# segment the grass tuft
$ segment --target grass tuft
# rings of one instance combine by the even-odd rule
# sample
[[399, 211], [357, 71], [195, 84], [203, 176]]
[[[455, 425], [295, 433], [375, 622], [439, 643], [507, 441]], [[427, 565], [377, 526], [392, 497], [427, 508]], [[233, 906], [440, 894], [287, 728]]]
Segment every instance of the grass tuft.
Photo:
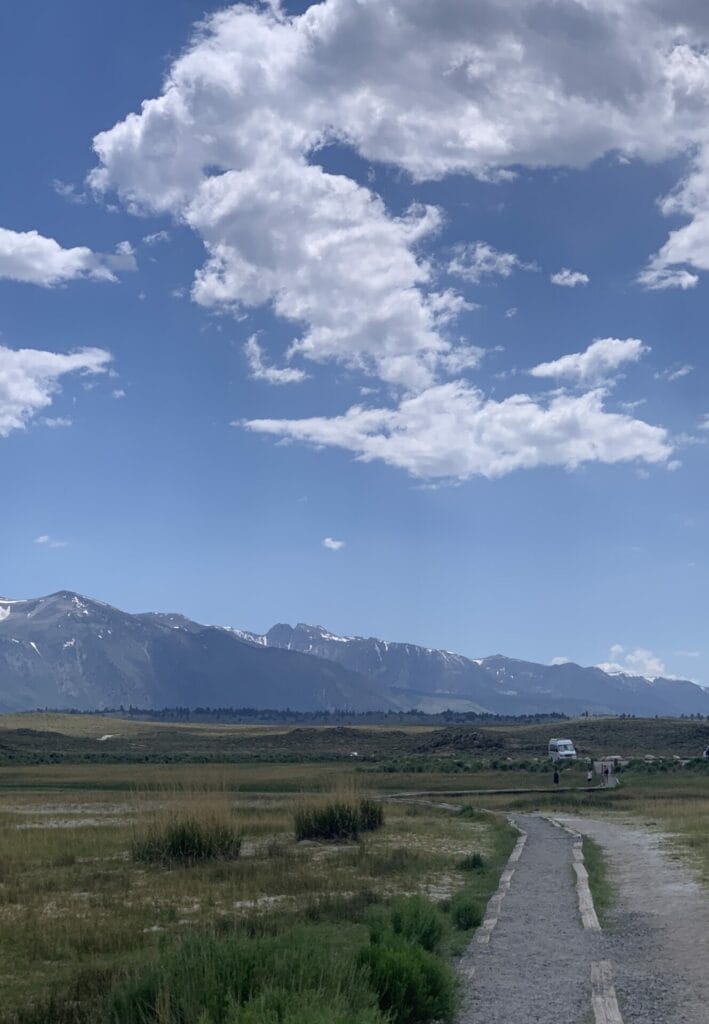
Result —
[[329, 801], [323, 804], [306, 805], [297, 810], [294, 819], [294, 828], [296, 841], [315, 840], [339, 842], [357, 840], [362, 832], [376, 830], [384, 825], [384, 816], [381, 804], [367, 798], [357, 801], [343, 798]]
[[487, 869], [487, 863], [484, 857], [479, 852], [475, 852], [461, 859], [457, 866], [459, 870], [469, 872], [480, 872]]
[[384, 815], [382, 802], [367, 798], [362, 798], [359, 803], [359, 807], [360, 825], [361, 831], [375, 831], [384, 826]]
[[582, 848], [585, 866], [588, 873], [588, 881], [597, 915], [601, 923], [604, 924], [615, 897], [614, 891], [608, 877], [608, 871], [606, 859], [602, 849], [596, 842], [588, 837], [583, 837], [583, 843]]
[[241, 846], [241, 839], [237, 831], [231, 809], [226, 805], [209, 802], [200, 807], [197, 803], [174, 807], [152, 818], [134, 833], [131, 844], [131, 854], [134, 861], [150, 864], [173, 864], [192, 865], [214, 860], [233, 860], [239, 857]]

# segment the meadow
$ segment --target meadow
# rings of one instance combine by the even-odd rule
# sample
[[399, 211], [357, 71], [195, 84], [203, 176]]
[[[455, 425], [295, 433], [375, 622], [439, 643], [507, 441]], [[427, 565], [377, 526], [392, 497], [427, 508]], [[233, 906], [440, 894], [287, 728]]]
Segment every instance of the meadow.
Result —
[[[639, 748], [651, 745], [657, 763], [633, 762], [615, 791], [586, 793], [583, 767], [563, 771], [561, 791], [555, 793], [538, 726], [500, 729], [312, 729], [248, 726], [170, 726], [70, 716], [13, 716], [0, 723], [0, 815], [0, 975], [3, 1024], [131, 1024], [223, 1024], [277, 1021], [302, 1024], [323, 1020], [352, 1024], [442, 1018], [453, 1012], [455, 986], [450, 968], [472, 935], [516, 838], [505, 817], [512, 811], [560, 809], [632, 817], [669, 832], [678, 855], [689, 859], [709, 884], [709, 766], [696, 759], [681, 767], [673, 755], [693, 750], [708, 727], [702, 723], [630, 723]], [[384, 824], [337, 836], [342, 841], [296, 840], [295, 824], [337, 805], [360, 806], [362, 800], [383, 807]], [[182, 992], [177, 982], [189, 961], [191, 973], [228, 994], [208, 1001], [200, 989]], [[233, 958], [246, 965], [255, 952], [281, 982], [260, 981], [257, 969], [231, 977]], [[415, 1008], [416, 993], [425, 981], [444, 1002]], [[186, 858], [161, 853], [162, 837], [172, 829], [174, 849], [191, 851]], [[395, 994], [381, 989], [391, 975], [405, 980]], [[446, 797], [447, 791], [483, 790], [483, 795]], [[605, 752], [625, 753], [616, 733]], [[414, 1005], [397, 1019], [396, 999]], [[599, 724], [594, 722], [593, 751], [600, 752]], [[435, 795], [396, 797], [420, 791]]]

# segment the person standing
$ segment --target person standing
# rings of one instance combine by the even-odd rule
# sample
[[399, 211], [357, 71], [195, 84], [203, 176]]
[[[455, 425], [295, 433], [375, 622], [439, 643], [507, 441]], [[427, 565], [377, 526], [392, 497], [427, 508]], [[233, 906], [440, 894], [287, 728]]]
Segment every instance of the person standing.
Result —
[[553, 778], [553, 782], [554, 786], [559, 784], [559, 780], [560, 778], [558, 768], [554, 768]]
[[591, 785], [593, 781], [593, 771], [590, 767], [587, 771], [586, 782], [587, 780], [587, 785]]

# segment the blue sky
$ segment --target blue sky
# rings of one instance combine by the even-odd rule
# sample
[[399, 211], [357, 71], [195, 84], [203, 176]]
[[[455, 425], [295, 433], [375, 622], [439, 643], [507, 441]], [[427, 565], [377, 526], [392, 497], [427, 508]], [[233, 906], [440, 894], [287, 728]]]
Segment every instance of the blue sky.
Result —
[[564, 658], [709, 681], [707, 631], [709, 358], [707, 354], [709, 18], [693, 4], [612, 5], [393, 0], [225, 7], [182, 0], [100, 5], [74, 0], [52, 8], [33, 0], [0, 14], [0, 121], [6, 157], [0, 166], [0, 465], [5, 502], [0, 593], [21, 598], [69, 587], [131, 610], [177, 610], [203, 621], [263, 630], [276, 621], [315, 621], [337, 631], [413, 641], [480, 656], [496, 652], [542, 661]]

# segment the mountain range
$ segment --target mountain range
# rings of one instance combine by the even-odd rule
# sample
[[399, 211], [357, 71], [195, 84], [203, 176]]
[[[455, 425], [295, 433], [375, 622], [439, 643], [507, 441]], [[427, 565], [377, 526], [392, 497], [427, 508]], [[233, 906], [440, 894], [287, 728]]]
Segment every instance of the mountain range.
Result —
[[321, 626], [276, 624], [264, 635], [233, 628], [199, 624], [178, 614], [130, 614], [69, 591], [27, 600], [0, 599], [0, 712], [46, 707], [88, 710], [131, 705], [146, 708], [175, 706], [350, 711], [418, 709], [432, 714], [445, 709], [515, 715], [553, 712], [651, 715], [709, 714], [709, 691], [691, 681], [616, 674], [571, 663], [550, 666], [496, 655], [475, 660], [451, 652], [373, 638], [337, 636]]

